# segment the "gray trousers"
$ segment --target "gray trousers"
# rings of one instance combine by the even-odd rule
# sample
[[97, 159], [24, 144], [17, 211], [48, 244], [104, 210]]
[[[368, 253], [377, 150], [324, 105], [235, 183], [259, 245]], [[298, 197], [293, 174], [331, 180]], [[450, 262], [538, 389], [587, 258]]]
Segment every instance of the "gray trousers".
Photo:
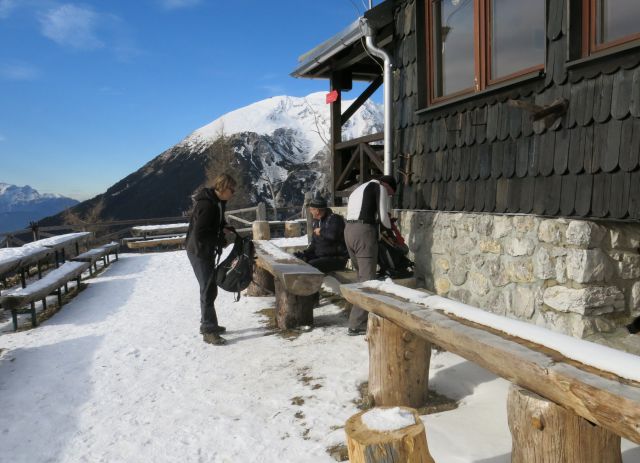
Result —
[[[351, 223], [347, 222], [344, 233], [346, 246], [353, 265], [357, 272], [358, 278], [358, 282], [362, 282], [375, 279], [376, 275], [378, 256], [378, 225], [358, 223]], [[354, 329], [366, 329], [368, 318], [368, 312], [355, 305], [352, 308], [349, 319], [349, 328]]]
[[199, 285], [200, 290], [201, 324], [201, 330], [203, 333], [212, 332], [218, 327], [217, 315], [215, 310], [214, 303], [217, 296], [216, 271], [213, 260], [202, 259], [188, 252], [186, 252]]

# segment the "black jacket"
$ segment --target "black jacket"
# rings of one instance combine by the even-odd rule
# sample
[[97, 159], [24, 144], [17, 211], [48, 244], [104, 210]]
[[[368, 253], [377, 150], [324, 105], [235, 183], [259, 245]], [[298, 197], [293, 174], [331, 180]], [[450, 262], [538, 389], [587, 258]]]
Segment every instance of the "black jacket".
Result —
[[195, 205], [192, 213], [186, 238], [186, 251], [202, 259], [214, 259], [216, 255], [216, 250], [225, 245], [224, 232], [223, 228], [225, 224], [224, 215], [226, 202], [219, 200], [213, 189], [207, 188], [203, 188], [194, 197]]
[[311, 243], [304, 253], [308, 258], [319, 257], [345, 257], [348, 255], [344, 239], [344, 231], [345, 225], [344, 218], [340, 215], [333, 213], [331, 209], [327, 209], [325, 216], [319, 220], [313, 220], [312, 229], [320, 228], [320, 237], [312, 233]]

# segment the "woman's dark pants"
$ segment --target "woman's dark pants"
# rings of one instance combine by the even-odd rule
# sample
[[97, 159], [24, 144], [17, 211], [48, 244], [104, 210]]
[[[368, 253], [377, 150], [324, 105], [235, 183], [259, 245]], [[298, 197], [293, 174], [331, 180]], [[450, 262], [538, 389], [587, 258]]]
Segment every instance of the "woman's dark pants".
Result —
[[214, 305], [217, 295], [216, 272], [215, 266], [213, 260], [200, 258], [188, 252], [186, 252], [200, 287], [201, 326], [201, 333], [214, 332], [218, 325], [217, 316]]

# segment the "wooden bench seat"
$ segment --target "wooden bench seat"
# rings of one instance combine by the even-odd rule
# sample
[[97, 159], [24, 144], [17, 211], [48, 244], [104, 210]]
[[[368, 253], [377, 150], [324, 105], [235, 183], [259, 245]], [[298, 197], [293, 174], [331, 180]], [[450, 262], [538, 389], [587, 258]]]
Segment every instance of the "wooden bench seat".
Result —
[[183, 245], [186, 239], [186, 235], [172, 235], [164, 237], [156, 237], [152, 239], [146, 239], [132, 240], [126, 241], [127, 246], [131, 249], [138, 249], [158, 246], [162, 246]]
[[188, 223], [176, 223], [174, 224], [154, 225], [136, 226], [131, 228], [132, 235], [141, 237], [146, 236], [156, 236], [161, 235], [165, 236], [186, 233], [189, 225]]
[[[601, 443], [598, 451], [609, 455], [619, 453], [620, 436], [640, 444], [640, 382], [583, 363], [562, 353], [568, 351], [578, 358], [584, 351], [593, 353], [582, 360], [587, 363], [592, 361], [594, 349], [607, 358], [616, 354], [617, 363], [627, 365], [626, 373], [640, 370], [640, 358], [585, 341], [554, 333], [546, 329], [485, 312], [448, 299], [390, 285], [377, 285], [367, 282], [341, 286], [342, 295], [350, 302], [370, 311], [368, 336], [370, 355], [369, 391], [373, 394], [376, 405], [422, 406], [405, 402], [419, 398], [410, 390], [417, 381], [426, 394], [429, 361], [426, 357], [426, 367], [411, 362], [433, 343], [473, 362], [535, 395], [561, 410], [570, 410], [578, 420], [583, 419], [597, 426], [587, 425], [585, 429], [570, 436], [573, 448], [589, 448], [597, 435]], [[552, 437], [556, 432], [568, 439], [563, 426], [544, 416], [546, 408], [540, 408], [538, 417], [513, 409], [519, 401], [510, 399], [509, 406], [510, 427], [513, 415], [528, 416], [511, 429], [525, 434], [514, 437], [514, 456], [521, 441], [539, 442], [540, 430]], [[548, 457], [548, 453], [559, 452], [541, 445], [528, 451], [536, 452], [536, 461], [565, 461]], [[581, 462], [621, 461], [595, 453]], [[403, 384], [397, 377], [409, 378]]]
[[105, 267], [110, 264], [109, 257], [110, 254], [115, 254], [115, 260], [118, 260], [118, 253], [119, 243], [110, 243], [98, 248], [91, 249], [71, 259], [72, 261], [81, 262], [89, 262], [90, 264], [89, 270], [92, 275], [94, 271], [97, 271], [97, 261], [102, 259]]
[[[31, 313], [32, 326], [36, 327], [37, 323], [35, 306], [35, 302], [39, 300], [43, 300], [43, 306], [46, 310], [46, 297], [57, 289], [58, 303], [62, 304], [62, 295], [61, 288], [70, 281], [76, 279], [79, 285], [81, 274], [92, 265], [88, 262], [66, 262], [56, 269], [53, 270], [35, 282], [24, 288], [15, 288], [7, 291], [0, 295], [0, 303], [4, 309], [11, 310], [12, 314], [14, 330], [18, 329], [17, 320], [17, 315], [21, 313]], [[24, 309], [26, 305], [30, 305], [30, 309]]]
[[284, 329], [313, 325], [313, 308], [317, 299], [319, 291], [325, 276], [322, 272], [265, 240], [254, 240], [256, 255], [257, 273], [263, 273], [258, 278], [262, 280], [272, 278], [276, 297], [276, 321], [279, 328]]

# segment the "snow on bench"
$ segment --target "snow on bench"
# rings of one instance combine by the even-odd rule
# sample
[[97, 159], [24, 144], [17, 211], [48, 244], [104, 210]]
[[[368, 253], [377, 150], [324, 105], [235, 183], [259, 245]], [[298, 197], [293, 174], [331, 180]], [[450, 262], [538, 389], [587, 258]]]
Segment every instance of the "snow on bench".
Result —
[[188, 229], [188, 223], [175, 223], [173, 224], [154, 225], [138, 226], [132, 227], [131, 230], [132, 235], [137, 236], [142, 236], [162, 234], [173, 234], [186, 233]]
[[[46, 309], [46, 297], [57, 289], [58, 301], [62, 305], [62, 298], [61, 287], [65, 285], [70, 281], [76, 279], [80, 284], [80, 277], [83, 272], [89, 268], [91, 264], [88, 262], [66, 262], [56, 269], [51, 271], [39, 280], [24, 288], [14, 288], [3, 293], [0, 297], [0, 304], [3, 308], [11, 310], [13, 319], [14, 330], [18, 329], [17, 320], [17, 315], [21, 313], [31, 313], [32, 327], [37, 325], [35, 306], [35, 301], [42, 300], [44, 309]], [[22, 310], [26, 305], [30, 305], [30, 309]]]
[[[421, 355], [423, 350], [430, 350], [430, 343], [436, 344], [481, 366], [527, 390], [513, 388], [510, 394], [509, 411], [510, 420], [525, 420], [513, 426], [514, 449], [527, 440], [541, 443], [530, 450], [544, 456], [535, 461], [545, 461], [546, 452], [555, 452], [550, 444], [546, 445], [531, 434], [547, 427], [546, 435], [550, 441], [556, 432], [573, 446], [589, 448], [597, 440], [600, 447], [587, 461], [618, 461], [602, 455], [619, 454], [620, 436], [640, 444], [640, 357], [551, 331], [544, 328], [493, 314], [452, 300], [399, 286], [390, 282], [370, 281], [340, 286], [343, 296], [349, 301], [374, 314], [369, 321], [370, 372], [369, 389], [377, 405], [405, 405], [415, 407], [423, 404], [401, 402], [425, 398], [412, 390], [416, 382], [426, 395], [429, 359]], [[559, 424], [546, 416], [554, 407], [558, 413], [564, 413], [566, 420], [574, 419], [586, 425], [572, 435], [560, 428], [568, 423]], [[545, 404], [524, 418], [516, 405], [525, 394], [536, 395], [538, 405], [546, 400]], [[514, 428], [523, 434], [517, 440]], [[591, 426], [581, 418], [599, 426]]]
[[42, 247], [23, 247], [9, 248], [4, 248], [0, 249], [0, 278], [3, 278], [14, 272], [18, 271], [25, 267], [38, 262], [53, 254], [53, 249]]
[[105, 268], [109, 263], [109, 254], [115, 253], [115, 260], [118, 260], [118, 248], [120, 244], [113, 242], [101, 247], [92, 249], [76, 256], [70, 260], [78, 262], [90, 262], [89, 272], [93, 275], [93, 270], [97, 271], [97, 261], [102, 258]]

